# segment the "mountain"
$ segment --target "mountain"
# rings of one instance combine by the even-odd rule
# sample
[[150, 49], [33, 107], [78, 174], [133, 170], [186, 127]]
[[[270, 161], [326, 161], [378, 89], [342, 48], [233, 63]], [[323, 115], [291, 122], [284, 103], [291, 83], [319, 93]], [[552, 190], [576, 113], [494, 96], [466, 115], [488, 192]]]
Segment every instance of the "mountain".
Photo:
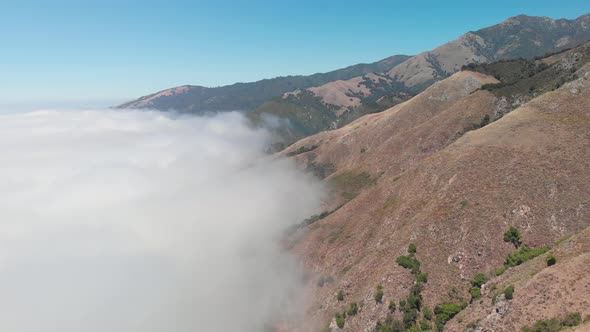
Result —
[[581, 46], [542, 58], [506, 60], [468, 66], [447, 78], [440, 80], [411, 99], [379, 113], [366, 115], [338, 129], [319, 133], [297, 142], [280, 153], [324, 180], [333, 191], [321, 214], [311, 217], [292, 230], [288, 248], [300, 258], [311, 273], [307, 285], [311, 297], [306, 318], [293, 330], [372, 331], [424, 330], [428, 328], [449, 331], [513, 331], [551, 319], [560, 324], [579, 324], [576, 314], [583, 318], [590, 314], [590, 275], [587, 271], [590, 248], [588, 238], [590, 223], [590, 69], [590, 42]]
[[301, 89], [290, 92], [266, 102], [255, 110], [251, 116], [257, 121], [265, 115], [275, 115], [288, 119], [291, 126], [277, 130], [277, 135], [282, 137], [289, 143], [313, 133], [323, 130], [338, 128], [365, 114], [378, 112], [404, 101], [438, 81], [447, 77], [460, 70], [462, 66], [472, 63], [486, 63], [503, 59], [530, 58], [576, 46], [590, 39], [590, 13], [573, 20], [562, 19], [556, 20], [545, 17], [532, 17], [523, 15], [511, 18], [499, 24], [463, 35], [457, 39], [411, 58], [385, 72], [378, 74], [367, 74], [346, 80], [340, 80], [306, 89]]
[[146, 108], [162, 110], [176, 110], [182, 112], [190, 112], [197, 113], [217, 111], [252, 110], [265, 101], [289, 91], [296, 89], [303, 89], [338, 80], [345, 80], [373, 72], [383, 72], [408, 59], [407, 55], [395, 55], [370, 64], [358, 64], [334, 71], [306, 76], [291, 76], [266, 79], [251, 83], [237, 83], [232, 85], [212, 88], [186, 85], [165, 90], [116, 106], [122, 109], [141, 109]]

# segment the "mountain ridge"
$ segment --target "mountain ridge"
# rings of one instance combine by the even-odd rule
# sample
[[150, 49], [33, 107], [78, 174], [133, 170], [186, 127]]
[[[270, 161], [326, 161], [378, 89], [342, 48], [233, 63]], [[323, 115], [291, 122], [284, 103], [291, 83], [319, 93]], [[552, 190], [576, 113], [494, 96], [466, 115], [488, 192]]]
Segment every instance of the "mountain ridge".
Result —
[[[183, 112], [200, 112], [246, 110], [254, 108], [267, 99], [271, 98], [297, 88], [305, 88], [331, 81], [350, 78], [367, 73], [386, 70], [405, 60], [411, 56], [405, 55], [394, 55], [372, 63], [361, 63], [323, 73], [317, 73], [310, 75], [298, 75], [282, 76], [251, 82], [238, 82], [230, 85], [214, 87], [208, 87], [196, 85], [184, 85], [167, 89], [126, 102], [114, 107], [119, 109], [144, 108], [152, 108], [165, 111], [172, 110]], [[261, 96], [248, 97], [243, 94], [257, 92]], [[182, 93], [175, 93], [178, 89], [182, 89]], [[177, 97], [177, 100], [169, 100], [171, 97]]]

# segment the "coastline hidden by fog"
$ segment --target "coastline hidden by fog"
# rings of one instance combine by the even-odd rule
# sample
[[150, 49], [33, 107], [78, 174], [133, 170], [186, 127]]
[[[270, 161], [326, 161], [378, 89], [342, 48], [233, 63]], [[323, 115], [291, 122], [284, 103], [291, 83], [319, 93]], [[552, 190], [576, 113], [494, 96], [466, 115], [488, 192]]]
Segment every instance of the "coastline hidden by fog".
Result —
[[285, 3], [267, 2], [126, 2], [26, 1], [4, 5], [1, 14], [0, 96], [0, 330], [19, 332], [123, 332], [266, 331], [285, 332], [364, 331], [368, 332], [421, 331], [590, 331], [590, 23], [590, 3], [575, 0], [564, 3], [530, 0], [477, 3], [461, 0], [450, 3], [383, 1], [365, 3], [338, 1]]

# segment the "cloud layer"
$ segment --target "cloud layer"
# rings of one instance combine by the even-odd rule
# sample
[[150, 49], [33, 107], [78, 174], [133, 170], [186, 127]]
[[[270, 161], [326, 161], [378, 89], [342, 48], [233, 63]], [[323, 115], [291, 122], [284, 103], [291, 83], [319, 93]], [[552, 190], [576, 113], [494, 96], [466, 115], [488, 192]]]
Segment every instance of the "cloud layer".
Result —
[[261, 331], [276, 319], [297, 313], [300, 273], [294, 260], [282, 251], [277, 243], [284, 228], [316, 212], [322, 191], [314, 180], [298, 171], [289, 161], [268, 156], [263, 153], [268, 137], [267, 132], [250, 129], [239, 114], [233, 113], [201, 118], [169, 115], [152, 112], [89, 111], [41, 111], [28, 113], [2, 113], [0, 117], [0, 330], [24, 332], [105, 332]]

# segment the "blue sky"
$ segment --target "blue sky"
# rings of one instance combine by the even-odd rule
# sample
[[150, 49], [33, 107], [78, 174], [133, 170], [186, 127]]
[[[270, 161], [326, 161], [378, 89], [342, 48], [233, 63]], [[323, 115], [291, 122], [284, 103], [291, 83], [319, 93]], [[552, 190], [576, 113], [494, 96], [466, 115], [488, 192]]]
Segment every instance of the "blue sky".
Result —
[[538, 0], [452, 1], [348, 1], [344, 0], [334, 1], [221, 1], [30, 1], [22, 0], [0, 4], [0, 105], [17, 105], [22, 103], [87, 104], [106, 105], [182, 84], [214, 86], [291, 74], [307, 74], [332, 70], [360, 62], [371, 62], [395, 54], [414, 54], [433, 48], [466, 32], [498, 23], [511, 16], [522, 14], [571, 18], [590, 12], [590, 0], [553, 1]]

